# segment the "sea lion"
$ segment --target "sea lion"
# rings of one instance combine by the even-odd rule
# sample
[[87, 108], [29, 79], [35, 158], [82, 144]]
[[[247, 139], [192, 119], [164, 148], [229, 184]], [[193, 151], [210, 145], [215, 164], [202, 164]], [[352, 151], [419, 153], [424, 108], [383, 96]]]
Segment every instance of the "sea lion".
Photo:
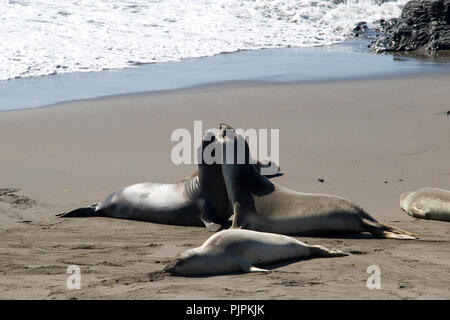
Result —
[[239, 271], [248, 272], [268, 272], [269, 270], [259, 268], [258, 266], [269, 265], [277, 262], [306, 257], [332, 257], [345, 256], [348, 255], [338, 250], [330, 250], [324, 247], [317, 245], [308, 245], [294, 238], [283, 235], [234, 228], [221, 231], [213, 235], [203, 243], [200, 247], [188, 250], [181, 254], [164, 268], [164, 271], [176, 276], [190, 276], [213, 275], [235, 272]]
[[[104, 201], [85, 208], [80, 208], [58, 216], [63, 217], [77, 217], [100, 216], [137, 220], [174, 225], [193, 226], [200, 226], [205, 225], [209, 231], [214, 232], [220, 229], [228, 220], [232, 214], [232, 210], [229, 204], [220, 164], [207, 164], [200, 160], [197, 171], [190, 176], [175, 184], [153, 183], [140, 183], [125, 187], [109, 195]], [[204, 133], [201, 149], [203, 150], [216, 139], [212, 133]], [[271, 164], [265, 164], [257, 163], [255, 166], [256, 170]]]
[[[312, 194], [297, 192], [272, 183], [258, 172], [254, 168], [248, 161], [250, 151], [244, 138], [236, 134], [233, 128], [225, 124], [221, 124], [217, 143], [221, 143], [224, 148], [220, 148], [223, 160], [222, 170], [229, 200], [231, 205], [235, 210], [234, 214], [239, 214], [239, 218], [236, 223], [238, 227], [260, 231], [287, 234], [340, 234], [357, 233], [366, 231], [378, 238], [403, 239], [416, 239], [417, 235], [394, 227], [379, 223], [354, 202], [338, 196], [322, 194]], [[245, 144], [245, 161], [241, 164], [236, 163], [237, 147], [238, 143]], [[234, 147], [234, 163], [226, 163], [226, 149]]]
[[413, 192], [405, 192], [400, 195], [400, 208], [409, 215], [416, 218], [437, 220], [450, 222], [450, 191], [444, 189], [429, 187]]

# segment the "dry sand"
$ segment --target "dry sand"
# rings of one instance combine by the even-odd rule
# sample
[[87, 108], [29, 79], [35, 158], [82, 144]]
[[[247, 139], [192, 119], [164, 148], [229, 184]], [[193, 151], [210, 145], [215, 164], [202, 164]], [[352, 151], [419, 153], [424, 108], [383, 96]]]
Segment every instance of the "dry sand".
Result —
[[[413, 219], [399, 210], [398, 201], [401, 192], [428, 186], [450, 188], [450, 118], [441, 113], [450, 109], [450, 75], [428, 76], [302, 84], [228, 84], [185, 90], [74, 102], [48, 108], [0, 113], [0, 189], [0, 298], [27, 299], [117, 299], [408, 299], [450, 299], [450, 223]], [[145, 181], [176, 182], [196, 169], [194, 165], [175, 166], [170, 159], [170, 152], [175, 143], [170, 141], [171, 132], [178, 127], [193, 130], [193, 120], [202, 120], [204, 129], [215, 127], [223, 121], [240, 128], [280, 128], [280, 163], [284, 176], [276, 178], [275, 182], [298, 191], [336, 194], [356, 201], [378, 220], [421, 234], [421, 239], [416, 241], [380, 240], [363, 234], [352, 237], [298, 237], [306, 242], [344, 250], [350, 256], [330, 259], [314, 259], [277, 265], [270, 274], [236, 274], [212, 277], [190, 278], [166, 276], [160, 272], [166, 262], [182, 251], [199, 245], [211, 235], [203, 228], [171, 226], [107, 218], [58, 219], [55, 214], [103, 200], [109, 193], [123, 186]], [[72, 264], [81, 266], [81, 290], [66, 290], [66, 268]], [[378, 265], [381, 270], [381, 290], [369, 290], [366, 286], [368, 265]]]

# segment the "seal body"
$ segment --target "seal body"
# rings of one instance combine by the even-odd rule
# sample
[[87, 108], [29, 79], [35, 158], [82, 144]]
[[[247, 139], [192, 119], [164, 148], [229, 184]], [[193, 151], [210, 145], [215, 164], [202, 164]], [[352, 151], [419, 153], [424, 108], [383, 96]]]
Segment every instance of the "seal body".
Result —
[[204, 225], [210, 229], [216, 223], [220, 224], [225, 222], [231, 214], [228, 206], [225, 206], [228, 213], [222, 211], [224, 202], [217, 208], [214, 206], [219, 203], [213, 203], [213, 198], [202, 191], [200, 185], [198, 176], [194, 178], [174, 184], [152, 183], [142, 183], [129, 186], [115, 192], [110, 195], [101, 203], [95, 207], [95, 214], [118, 218], [129, 219], [168, 224], [192, 226], [199, 226]]
[[[356, 233], [367, 231], [379, 238], [406, 239], [415, 239], [417, 235], [394, 227], [379, 223], [359, 206], [355, 203], [344, 198], [332, 195], [300, 193], [274, 184], [259, 173], [247, 161], [250, 152], [247, 144], [241, 136], [235, 134], [230, 126], [222, 124], [217, 142], [224, 146], [222, 153], [222, 170], [227, 191], [231, 206], [235, 208], [234, 212], [237, 216], [235, 226], [255, 230], [285, 234], [317, 234]], [[227, 152], [234, 147], [234, 162], [228, 163]], [[241, 163], [237, 161], [238, 147], [244, 145], [245, 155], [240, 155]]]
[[158, 223], [187, 226], [200, 226], [205, 225], [209, 231], [218, 231], [233, 213], [230, 209], [225, 187], [220, 170], [220, 166], [216, 166], [218, 171], [214, 176], [210, 172], [206, 175], [201, 171], [193, 177], [173, 184], [153, 183], [142, 183], [128, 186], [110, 194], [104, 201], [87, 208], [81, 208], [61, 215], [61, 217], [74, 217], [103, 216], [116, 218], [137, 220]]
[[[82, 208], [60, 215], [64, 217], [108, 216], [109, 217], [147, 221], [157, 223], [188, 226], [198, 226], [205, 225], [209, 231], [218, 231], [232, 214], [227, 195], [220, 164], [205, 164], [203, 158], [196, 171], [189, 177], [173, 184], [155, 183], [140, 183], [123, 188], [111, 194], [102, 202], [87, 208]], [[214, 142], [215, 137], [205, 133], [201, 146], [203, 150], [210, 144]]]
[[221, 274], [240, 271], [247, 272], [265, 272], [269, 271], [256, 266], [260, 266], [273, 264], [277, 262], [307, 257], [328, 257], [345, 256], [346, 254], [338, 250], [330, 250], [324, 247], [317, 245], [308, 245], [294, 238], [283, 235], [240, 229], [227, 229], [214, 234], [199, 247], [185, 251], [165, 267], [165, 271], [174, 275], [187, 276], [195, 276]]
[[[232, 210], [230, 206], [220, 164], [207, 164], [202, 160], [196, 171], [190, 176], [174, 184], [154, 183], [141, 183], [125, 187], [111, 194], [102, 202], [86, 208], [80, 208], [59, 216], [64, 217], [74, 217], [105, 216], [117, 218], [138, 220], [159, 223], [188, 226], [198, 226], [205, 225], [209, 231], [217, 231], [226, 223], [232, 214]], [[203, 150], [215, 141], [215, 136], [210, 133], [205, 133], [202, 143]], [[263, 168], [271, 165], [271, 163], [265, 164], [258, 162], [253, 166], [258, 172]], [[272, 177], [280, 175], [277, 171]]]
[[437, 220], [450, 222], [450, 191], [444, 189], [429, 187], [413, 192], [404, 192], [400, 197], [400, 208], [409, 215], [416, 218]]
[[419, 235], [388, 225], [379, 223], [364, 210], [352, 201], [337, 196], [322, 194], [312, 194], [297, 192], [274, 184], [271, 192], [265, 195], [256, 195], [252, 193], [246, 199], [242, 196], [244, 191], [229, 191], [234, 199], [232, 203], [238, 205], [234, 212], [236, 216], [236, 227], [267, 232], [302, 235], [323, 235], [350, 234], [364, 232], [368, 232], [378, 238], [403, 239], [407, 240], [416, 239]]
[[255, 230], [287, 234], [312, 234], [353, 233], [366, 231], [362, 218], [372, 222], [376, 222], [372, 217], [356, 204], [347, 199], [331, 195], [321, 194], [312, 194], [297, 192], [278, 185], [274, 183], [274, 190], [268, 194], [263, 196], [259, 196], [252, 194], [253, 205], [247, 206], [247, 210], [245, 214], [241, 213], [242, 217], [239, 222], [243, 227]]

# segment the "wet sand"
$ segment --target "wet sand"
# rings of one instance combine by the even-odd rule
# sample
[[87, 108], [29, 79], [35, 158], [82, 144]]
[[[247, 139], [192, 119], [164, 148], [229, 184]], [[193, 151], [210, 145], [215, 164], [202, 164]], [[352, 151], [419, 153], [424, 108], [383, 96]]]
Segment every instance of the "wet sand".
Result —
[[[398, 200], [402, 192], [428, 186], [450, 189], [450, 118], [442, 113], [450, 109], [450, 74], [412, 77], [296, 84], [224, 84], [193, 89], [80, 101], [47, 108], [0, 113], [0, 267], [0, 298], [27, 299], [360, 299], [450, 299], [450, 223], [418, 220], [408, 216], [399, 209]], [[354, 200], [380, 221], [420, 234], [420, 241], [381, 240], [364, 234], [347, 237], [297, 237], [303, 241], [343, 250], [351, 255], [346, 257], [298, 261], [271, 266], [272, 273], [237, 274], [212, 277], [188, 278], [168, 276], [161, 272], [164, 265], [178, 253], [201, 244], [211, 235], [204, 228], [172, 226], [108, 218], [59, 219], [56, 214], [100, 201], [120, 187], [140, 182], [176, 182], [196, 170], [194, 165], [175, 166], [170, 159], [170, 151], [176, 143], [169, 140], [173, 129], [184, 128], [193, 131], [193, 120], [202, 120], [204, 129], [218, 126], [220, 121], [242, 128], [274, 128], [280, 130], [280, 165], [284, 175], [273, 180], [277, 183], [302, 192], [335, 194]], [[81, 290], [68, 290], [66, 268], [73, 264], [81, 266]], [[377, 264], [381, 270], [381, 290], [368, 290], [366, 268]]]

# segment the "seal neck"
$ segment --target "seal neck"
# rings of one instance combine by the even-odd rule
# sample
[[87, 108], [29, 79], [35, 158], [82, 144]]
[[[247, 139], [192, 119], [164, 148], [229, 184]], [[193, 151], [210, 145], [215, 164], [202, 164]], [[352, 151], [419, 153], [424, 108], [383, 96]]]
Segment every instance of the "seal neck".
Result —
[[225, 222], [231, 216], [232, 212], [229, 201], [226, 187], [222, 172], [221, 164], [213, 164], [209, 165], [205, 164], [199, 164], [198, 169], [198, 177], [196, 183], [196, 190], [201, 197], [209, 200], [215, 208], [215, 213], [218, 219]]
[[196, 175], [190, 178], [185, 181], [186, 192], [190, 198], [195, 198], [207, 195], [211, 198], [216, 198], [217, 194], [221, 195], [225, 194], [226, 197], [226, 191], [220, 166], [216, 165], [210, 165], [200, 164]]
[[258, 172], [257, 176], [255, 172], [254, 178], [252, 182], [252, 193], [258, 196], [262, 196], [267, 195], [271, 193], [275, 190], [275, 188], [274, 184], [265, 177], [259, 174]]
[[203, 193], [210, 194], [217, 193], [215, 192], [223, 193], [225, 186], [220, 165], [215, 164], [209, 165], [203, 164], [198, 165], [198, 172], [197, 181], [199, 190]]

